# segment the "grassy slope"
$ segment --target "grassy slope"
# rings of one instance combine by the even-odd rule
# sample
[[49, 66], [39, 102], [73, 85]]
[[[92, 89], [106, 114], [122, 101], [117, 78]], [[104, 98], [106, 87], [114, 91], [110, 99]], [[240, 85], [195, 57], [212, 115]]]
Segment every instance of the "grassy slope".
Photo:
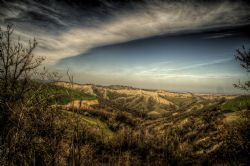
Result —
[[[74, 100], [95, 100], [96, 98], [96, 96], [92, 96], [84, 93], [78, 90], [70, 89], [65, 88], [57, 86], [50, 86], [52, 87], [51, 92], [51, 94], [56, 94], [58, 97], [52, 102], [59, 104], [66, 104]], [[78, 116], [78, 117], [80, 120], [80, 122], [86, 125], [93, 127], [95, 127], [103, 134], [107, 137], [112, 137], [113, 134], [111, 130], [110, 130], [105, 122], [103, 122], [97, 118], [90, 117], [80, 114], [68, 111], [64, 111], [62, 112], [66, 115], [64, 116]]]
[[52, 103], [63, 104], [67, 104], [72, 101], [75, 100], [95, 100], [96, 98], [96, 96], [90, 95], [85, 93], [78, 90], [70, 89], [53, 85], [51, 85], [51, 88], [50, 93], [56, 96], [53, 100]]
[[[75, 100], [95, 100], [97, 96], [93, 96], [85, 93], [78, 90], [70, 89], [58, 86], [52, 85], [51, 84], [49, 93], [50, 93], [56, 96], [56, 97], [52, 102], [52, 103], [63, 104], [67, 104], [72, 101]], [[71, 117], [77, 118], [75, 117], [79, 118], [80, 122], [81, 123], [90, 127], [96, 128], [102, 135], [103, 133], [104, 138], [110, 138], [113, 136], [113, 132], [111, 131], [106, 123], [102, 121], [97, 118], [87, 116], [69, 111], [64, 110], [62, 111], [64, 118], [73, 118]]]
[[63, 117], [67, 119], [67, 118], [71, 119], [72, 118], [79, 118], [81, 124], [86, 125], [86, 126], [96, 128], [104, 137], [104, 139], [107, 139], [112, 138], [113, 134], [113, 132], [111, 131], [106, 123], [98, 119], [98, 118], [86, 116], [81, 114], [72, 112], [70, 111], [62, 110], [62, 113]]
[[248, 107], [250, 104], [250, 95], [246, 95], [248, 96], [240, 96], [236, 98], [226, 101], [222, 106], [222, 110], [232, 111], [236, 111], [244, 109], [247, 109], [247, 105]]
[[89, 117], [82, 115], [80, 115], [80, 120], [81, 118], [82, 123], [86, 123], [87, 124], [98, 128], [103, 134], [109, 138], [113, 136], [113, 132], [111, 131], [106, 123], [102, 121], [97, 118]]

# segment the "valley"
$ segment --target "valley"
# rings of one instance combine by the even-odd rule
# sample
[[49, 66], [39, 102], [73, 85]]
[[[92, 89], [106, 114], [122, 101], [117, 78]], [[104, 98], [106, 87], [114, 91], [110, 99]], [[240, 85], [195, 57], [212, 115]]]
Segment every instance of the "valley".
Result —
[[[80, 116], [88, 117], [100, 120], [102, 123], [106, 123], [113, 136], [110, 140], [115, 141], [116, 136], [126, 131], [123, 136], [127, 137], [126, 134], [130, 134], [127, 141], [131, 142], [136, 141], [138, 145], [154, 140], [157, 145], [150, 143], [151, 145], [161, 149], [167, 149], [175, 152], [176, 157], [184, 157], [183, 162], [190, 161], [197, 163], [212, 159], [219, 164], [221, 155], [235, 155], [234, 152], [222, 152], [227, 148], [235, 148], [237, 152], [239, 147], [231, 147], [227, 140], [249, 144], [248, 140], [245, 135], [239, 136], [240, 129], [249, 125], [249, 117], [248, 104], [250, 101], [248, 96], [203, 95], [188, 93], [177, 93], [160, 90], [148, 90], [122, 86], [105, 86], [87, 85], [73, 84], [65, 82], [57, 82], [56, 85], [63, 88], [76, 90], [84, 94], [91, 95], [97, 99], [87, 101], [81, 100], [77, 100], [69, 102], [66, 107], [63, 108]], [[129, 146], [127, 150], [134, 152]], [[140, 140], [140, 136], [143, 136], [143, 140]]]

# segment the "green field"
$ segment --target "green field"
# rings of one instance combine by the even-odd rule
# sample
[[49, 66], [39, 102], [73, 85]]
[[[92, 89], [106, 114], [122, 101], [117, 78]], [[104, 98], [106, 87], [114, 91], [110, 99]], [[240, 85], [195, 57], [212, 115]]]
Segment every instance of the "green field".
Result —
[[72, 101], [75, 100], [95, 100], [96, 98], [96, 96], [90, 95], [80, 91], [72, 89], [65, 88], [57, 86], [53, 86], [52, 84], [52, 87], [49, 92], [50, 93], [54, 95], [56, 97], [53, 97], [52, 103], [61, 104], [67, 104]]
[[244, 109], [247, 109], [250, 105], [250, 95], [246, 95], [248, 96], [240, 96], [236, 98], [232, 99], [229, 100], [225, 102], [222, 106], [222, 110], [229, 111], [236, 111]]
[[97, 118], [84, 116], [85, 115], [80, 115], [81, 122], [86, 124], [89, 125], [90, 125], [99, 129], [102, 134], [107, 137], [110, 138], [113, 136], [113, 132], [111, 131], [106, 123], [102, 121]]
[[113, 133], [110, 129], [107, 124], [96, 117], [92, 117], [83, 115], [84, 114], [75, 113], [70, 111], [62, 110], [62, 113], [65, 119], [69, 118], [69, 119], [73, 117], [74, 118], [79, 118], [81, 124], [97, 129], [98, 133], [104, 136], [103, 137], [105, 140], [113, 137]]

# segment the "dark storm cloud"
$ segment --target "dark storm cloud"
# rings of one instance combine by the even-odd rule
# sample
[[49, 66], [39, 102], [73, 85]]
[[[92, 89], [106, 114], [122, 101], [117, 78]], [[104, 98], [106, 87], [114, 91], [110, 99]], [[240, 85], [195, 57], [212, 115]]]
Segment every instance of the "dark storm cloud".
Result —
[[62, 18], [67, 14], [50, 6], [46, 6], [40, 3], [35, 2], [31, 1], [11, 1], [5, 2], [7, 1], [2, 1], [2, 3], [4, 7], [1, 8], [2, 22], [7, 23], [21, 24], [25, 24], [34, 26], [38, 26], [44, 25], [43, 29], [44, 28], [53, 27], [58, 27], [60, 28], [65, 25], [63, 20]]
[[[36, 37], [40, 45], [37, 51], [40, 55], [46, 56], [48, 60], [56, 61], [62, 58], [77, 55], [83, 53], [92, 48], [100, 46], [124, 42], [165, 34], [198, 32], [203, 31], [208, 29], [241, 26], [249, 23], [249, 5], [243, 1], [175, 1], [151, 0], [115, 0], [84, 0], [80, 1], [74, 0], [65, 0], [61, 1], [57, 0], [0, 0], [0, 26], [9, 23], [14, 23], [19, 36], [26, 40], [29, 38]], [[213, 37], [227, 37], [220, 34], [220, 36]]]
[[[7, 1], [5, 0], [1, 0], [0, 3], [1, 7], [1, 11], [0, 11], [3, 22], [22, 22], [31, 23], [35, 25], [39, 24], [50, 25], [54, 26], [58, 28], [63, 28], [58, 26], [64, 26], [68, 25], [62, 22], [67, 22], [70, 26], [70, 23], [80, 24], [84, 24], [82, 17], [87, 22], [97, 18], [101, 17], [102, 20], [107, 18], [111, 16], [113, 11], [117, 10], [121, 10], [127, 8], [132, 1], [112, 1], [84, 0], [80, 1], [76, 0], [64, 0], [60, 1], [54, 0], [11, 0]], [[135, 3], [136, 1], [132, 2]], [[76, 22], [81, 21], [83, 22]]]

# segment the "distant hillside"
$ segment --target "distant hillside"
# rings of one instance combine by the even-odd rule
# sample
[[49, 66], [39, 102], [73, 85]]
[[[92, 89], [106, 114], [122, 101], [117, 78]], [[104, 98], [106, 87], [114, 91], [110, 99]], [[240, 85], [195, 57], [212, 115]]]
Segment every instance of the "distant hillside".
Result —
[[152, 117], [160, 117], [164, 115], [176, 112], [183, 111], [188, 111], [200, 109], [207, 106], [226, 101], [228, 99], [235, 98], [236, 96], [203, 95], [199, 95], [190, 93], [181, 93], [171, 92], [163, 90], [152, 90], [142, 89], [116, 85], [112, 86], [102, 86], [87, 84], [71, 84], [67, 82], [57, 82], [56, 85], [77, 90], [86, 94], [93, 95], [98, 98], [100, 103], [104, 102], [109, 103], [119, 108], [123, 109], [128, 109], [130, 112], [138, 114], [138, 113], [142, 113]]

